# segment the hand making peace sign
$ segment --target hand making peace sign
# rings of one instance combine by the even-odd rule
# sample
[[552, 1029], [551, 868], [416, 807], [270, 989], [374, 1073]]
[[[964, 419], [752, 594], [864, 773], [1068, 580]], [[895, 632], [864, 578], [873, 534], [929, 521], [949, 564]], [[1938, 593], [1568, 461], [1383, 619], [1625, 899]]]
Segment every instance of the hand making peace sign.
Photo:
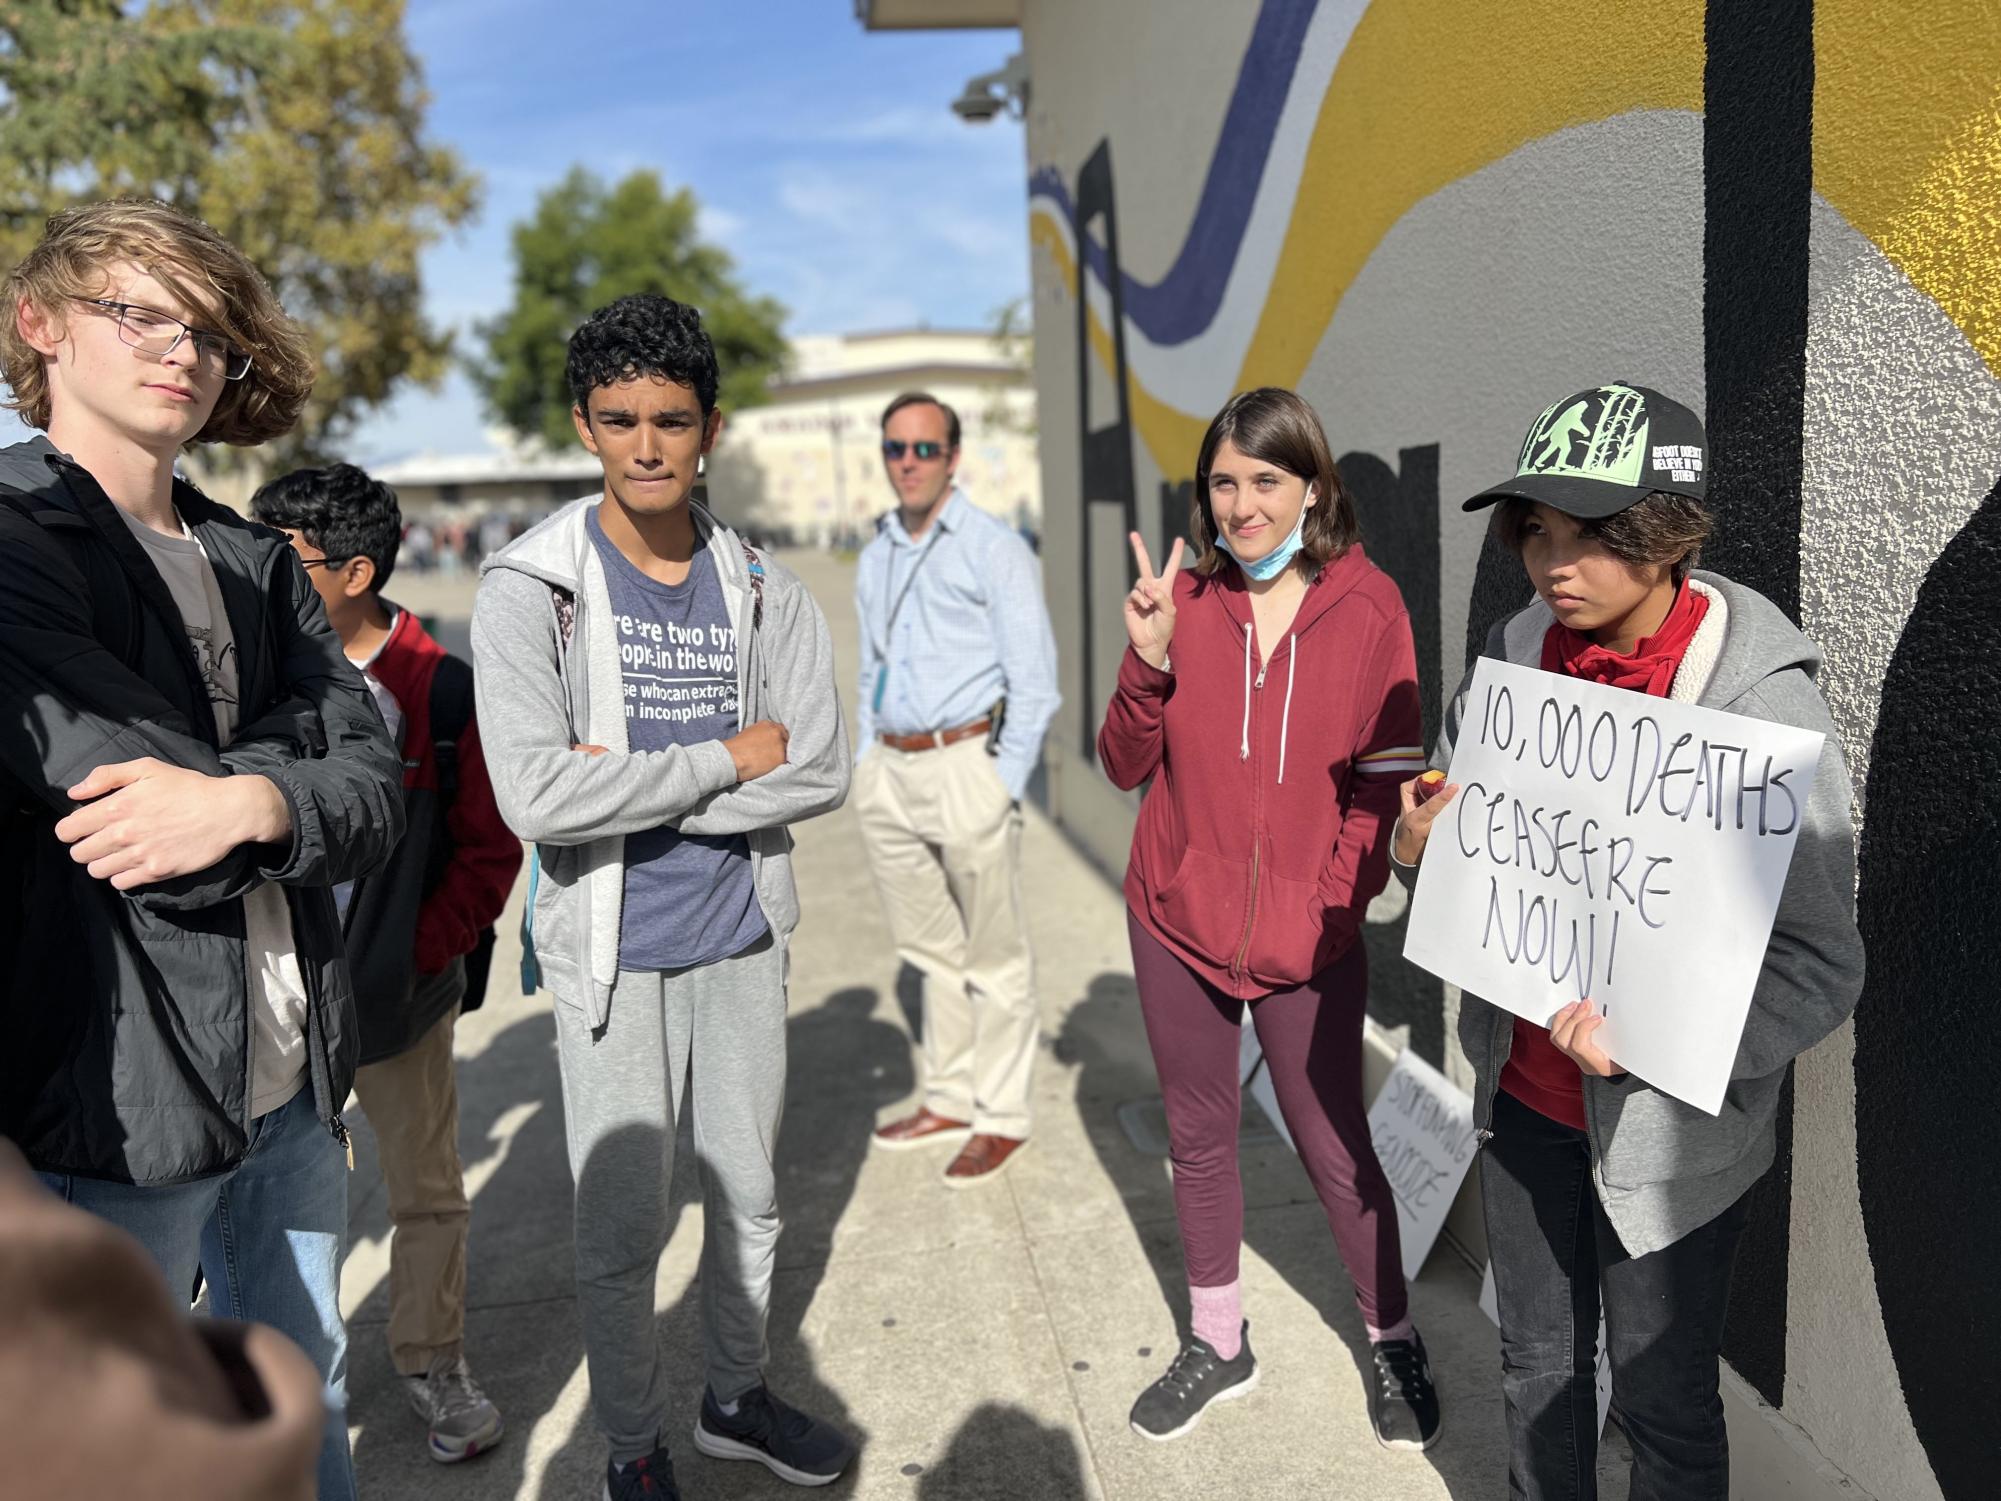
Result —
[[1162, 573], [1157, 576], [1143, 538], [1136, 530], [1129, 535], [1138, 570], [1138, 581], [1124, 602], [1124, 619], [1133, 648], [1149, 664], [1159, 669], [1165, 664], [1175, 625], [1174, 585], [1183, 559], [1183, 539], [1176, 537]]

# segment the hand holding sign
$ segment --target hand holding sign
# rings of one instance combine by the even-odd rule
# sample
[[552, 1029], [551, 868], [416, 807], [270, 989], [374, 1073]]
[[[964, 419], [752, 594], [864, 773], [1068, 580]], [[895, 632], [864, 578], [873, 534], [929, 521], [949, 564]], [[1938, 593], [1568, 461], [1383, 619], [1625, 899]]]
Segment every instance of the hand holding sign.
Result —
[[1604, 1023], [1604, 1016], [1588, 1001], [1566, 1004], [1551, 1019], [1550, 1038], [1552, 1044], [1576, 1062], [1581, 1071], [1600, 1077], [1613, 1077], [1624, 1071], [1593, 1041], [1593, 1035]]
[[1395, 856], [1402, 865], [1413, 866], [1420, 863], [1433, 823], [1459, 793], [1459, 786], [1446, 781], [1442, 772], [1428, 771], [1400, 786], [1401, 812], [1395, 831]]
[[1156, 669], [1164, 665], [1175, 626], [1174, 586], [1183, 557], [1184, 543], [1176, 537], [1162, 573], [1156, 577], [1150, 556], [1139, 532], [1128, 534], [1138, 569], [1138, 581], [1125, 600], [1124, 619], [1133, 649]]

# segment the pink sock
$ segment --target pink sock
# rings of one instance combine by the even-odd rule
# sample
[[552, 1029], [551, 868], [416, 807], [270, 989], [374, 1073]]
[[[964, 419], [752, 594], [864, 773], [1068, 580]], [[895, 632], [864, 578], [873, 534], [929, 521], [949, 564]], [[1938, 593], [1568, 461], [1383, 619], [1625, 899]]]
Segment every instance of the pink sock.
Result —
[[1414, 1337], [1414, 1327], [1408, 1313], [1404, 1318], [1392, 1325], [1380, 1327], [1370, 1323], [1365, 1319], [1365, 1329], [1372, 1344], [1377, 1344], [1386, 1341], [1411, 1341]]
[[1234, 1360], [1240, 1352], [1242, 1345], [1242, 1319], [1239, 1284], [1234, 1280], [1229, 1284], [1213, 1287], [1190, 1286], [1192, 1330], [1194, 1334], [1212, 1347], [1222, 1360]]

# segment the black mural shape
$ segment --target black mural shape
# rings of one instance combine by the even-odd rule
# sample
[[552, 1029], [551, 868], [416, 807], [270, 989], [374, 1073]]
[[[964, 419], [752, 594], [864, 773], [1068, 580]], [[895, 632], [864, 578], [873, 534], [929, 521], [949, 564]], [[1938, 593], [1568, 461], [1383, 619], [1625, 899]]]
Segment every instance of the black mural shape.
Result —
[[[1705, 551], [1705, 565], [1763, 593], [1798, 622], [1812, 162], [1813, 16], [1812, 0], [1767, 0], [1759, 5], [1711, 5], [1706, 12], [1705, 117], [1705, 369], [1710, 468], [1708, 501], [1717, 529]], [[1739, 1249], [1723, 1352], [1740, 1375], [1775, 1407], [1784, 1399], [1792, 1184], [1793, 1081], [1790, 1065], [1776, 1109], [1777, 1153], [1773, 1169], [1757, 1187]]]
[[[1157, 539], [1149, 539], [1151, 545], [1162, 549], [1154, 556], [1164, 561], [1175, 538], [1183, 538], [1192, 549], [1196, 535], [1192, 510], [1194, 483], [1192, 479], [1176, 481], [1161, 481], [1159, 488], [1159, 529]], [[1193, 562], [1193, 552], [1186, 555], [1186, 561]]]
[[[1096, 723], [1101, 710], [1096, 682], [1096, 590], [1092, 516], [1095, 505], [1119, 505], [1126, 532], [1138, 529], [1138, 517], [1113, 172], [1109, 139], [1101, 141], [1078, 174], [1075, 207], [1077, 258], [1076, 333], [1081, 473], [1079, 524], [1080, 589], [1081, 751], [1086, 764], [1095, 764]], [[1108, 425], [1093, 427], [1086, 242], [1092, 222], [1102, 220], [1113, 364], [1111, 383], [1117, 415]]]
[[1468, 607], [1464, 667], [1469, 670], [1481, 652], [1494, 625], [1518, 612], [1536, 597], [1520, 560], [1490, 533], [1483, 539]]
[[[1433, 444], [1402, 449], [1396, 469], [1374, 454], [1356, 450], [1341, 456], [1336, 466], [1353, 497], [1366, 552], [1397, 583], [1411, 621], [1423, 715], [1423, 743], [1428, 747], [1435, 741], [1439, 716], [1440, 554], [1438, 519], [1439, 448]], [[1443, 982], [1402, 960], [1407, 918], [1388, 924], [1365, 924], [1362, 933], [1370, 961], [1369, 1014], [1384, 1026], [1408, 1026], [1409, 1047], [1435, 1066], [1444, 1069]]]
[[1799, 619], [1799, 561], [1812, 179], [1813, 11], [1811, 0], [1764, 0], [1758, 4], [1713, 4], [1706, 9], [1705, 126], [1705, 331], [1706, 427], [1711, 449], [1708, 502], [1719, 524], [1706, 553], [1707, 566], [1765, 594], [1797, 623]]
[[1442, 686], [1439, 681], [1440, 631], [1439, 447], [1437, 443], [1401, 449], [1396, 470], [1372, 453], [1354, 451], [1341, 456], [1336, 467], [1354, 499], [1364, 545], [1369, 557], [1396, 581], [1411, 621], [1423, 711], [1423, 741], [1428, 748], [1437, 736]]
[[2001, 1286], [1991, 1256], [2001, 1232], [2001, 1154], [1993, 1149], [1993, 1093], [2001, 1056], [1995, 1001], [2001, 964], [2001, 629], [2001, 484], [1931, 567], [1885, 675], [1866, 786], [1866, 822], [1860, 846], [1859, 920], [1867, 951], [1868, 978], [1855, 1023], [1856, 1120], [1860, 1197], [1883, 1320], [1913, 1424], [1948, 1501], [1993, 1496], [2000, 1457], [1992, 1417], [2001, 1410]]

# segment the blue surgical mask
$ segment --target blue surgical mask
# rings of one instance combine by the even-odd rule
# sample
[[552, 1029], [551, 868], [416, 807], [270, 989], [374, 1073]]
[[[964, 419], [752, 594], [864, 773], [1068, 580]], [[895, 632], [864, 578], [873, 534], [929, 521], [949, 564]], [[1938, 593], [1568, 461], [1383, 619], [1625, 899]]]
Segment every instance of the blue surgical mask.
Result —
[[1276, 578], [1294, 559], [1302, 547], [1304, 520], [1315, 494], [1315, 487], [1309, 486], [1305, 501], [1293, 528], [1286, 538], [1268, 554], [1252, 562], [1243, 561], [1232, 549], [1223, 530], [1218, 528], [1217, 543], [1228, 554], [1250, 578], [1263, 582]]

